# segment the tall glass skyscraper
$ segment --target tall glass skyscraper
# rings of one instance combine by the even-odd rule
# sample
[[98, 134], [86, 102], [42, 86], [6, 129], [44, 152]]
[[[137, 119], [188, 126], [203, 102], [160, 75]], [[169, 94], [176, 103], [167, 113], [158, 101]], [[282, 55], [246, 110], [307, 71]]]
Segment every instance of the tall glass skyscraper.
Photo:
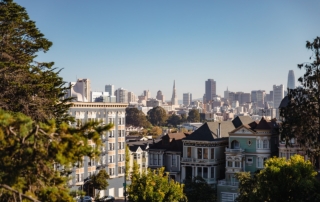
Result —
[[216, 81], [215, 81], [212, 79], [207, 79], [209, 80], [205, 81], [205, 103], [207, 103], [212, 100], [213, 96], [216, 95]]
[[295, 89], [295, 80], [294, 71], [293, 70], [289, 70], [288, 76], [287, 87], [287, 88], [291, 89]]

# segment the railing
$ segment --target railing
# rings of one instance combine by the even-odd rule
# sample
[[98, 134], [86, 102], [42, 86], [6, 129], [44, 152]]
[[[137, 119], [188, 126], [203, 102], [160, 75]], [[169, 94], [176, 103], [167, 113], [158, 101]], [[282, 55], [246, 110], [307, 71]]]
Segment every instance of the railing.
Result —
[[214, 178], [204, 178], [205, 181], [209, 184], [215, 183], [216, 181], [216, 179]]
[[218, 182], [218, 186], [224, 186], [225, 185], [238, 187], [239, 183], [240, 182], [234, 182], [223, 180], [219, 180]]
[[190, 158], [182, 158], [182, 162], [186, 162], [201, 163], [213, 163], [217, 161], [216, 159], [204, 159]]
[[244, 149], [238, 148], [239, 149], [234, 149], [226, 148], [226, 152], [236, 153], [240, 153], [239, 152], [241, 153], [244, 152]]

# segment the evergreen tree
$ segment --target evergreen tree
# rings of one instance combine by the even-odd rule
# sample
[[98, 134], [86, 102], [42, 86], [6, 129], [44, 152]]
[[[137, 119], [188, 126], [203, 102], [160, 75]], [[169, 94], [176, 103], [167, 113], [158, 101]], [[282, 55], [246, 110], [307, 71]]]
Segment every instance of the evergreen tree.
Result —
[[189, 122], [200, 122], [200, 114], [198, 110], [197, 109], [193, 109], [189, 111], [188, 118], [187, 118]]
[[165, 109], [161, 108], [163, 107], [158, 106], [148, 111], [148, 119], [152, 125], [157, 126], [164, 126], [166, 122], [167, 118], [167, 114], [165, 110]]
[[283, 119], [281, 130], [280, 129], [282, 139], [286, 140], [288, 146], [290, 146], [290, 141], [292, 138], [296, 138], [298, 143], [303, 147], [314, 164], [316, 158], [319, 158], [320, 154], [320, 37], [316, 37], [312, 42], [307, 41], [306, 48], [314, 52], [310, 58], [311, 62], [301, 64], [297, 65], [299, 69], [305, 68], [305, 74], [297, 80], [301, 83], [301, 87], [294, 89], [288, 89], [288, 105], [280, 108], [280, 115]]
[[102, 190], [106, 189], [109, 185], [108, 181], [107, 181], [109, 178], [109, 176], [105, 169], [100, 169], [102, 170], [99, 170], [98, 174], [95, 174], [91, 176], [90, 180], [90, 184], [91, 184], [93, 188], [98, 190], [98, 193], [96, 194], [96, 198], [99, 198], [100, 190]]
[[66, 112], [70, 106], [67, 103], [70, 99], [63, 99], [66, 91], [65, 83], [59, 75], [60, 70], [53, 68], [54, 62], [39, 62], [35, 61], [38, 52], [44, 52], [48, 51], [52, 44], [37, 28], [34, 21], [30, 20], [28, 15], [25, 9], [11, 0], [0, 0], [0, 87], [1, 91], [0, 98], [0, 108], [15, 112], [21, 112], [29, 116], [34, 120], [39, 121], [46, 121], [55, 118], [57, 122], [71, 120], [70, 116]]

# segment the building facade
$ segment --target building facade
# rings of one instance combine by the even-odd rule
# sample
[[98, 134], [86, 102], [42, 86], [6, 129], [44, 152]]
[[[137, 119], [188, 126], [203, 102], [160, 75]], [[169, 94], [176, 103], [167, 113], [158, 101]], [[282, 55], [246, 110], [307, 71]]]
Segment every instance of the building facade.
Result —
[[109, 92], [110, 97], [111, 96], [114, 96], [115, 88], [115, 86], [111, 84], [107, 84], [109, 85], [105, 85], [105, 92]]
[[273, 106], [274, 108], [278, 109], [281, 103], [281, 102], [284, 97], [284, 87], [281, 83], [281, 85], [273, 85], [273, 102], [274, 106]]
[[[73, 102], [69, 110], [70, 115], [74, 117], [76, 121], [72, 126], [82, 125], [89, 121], [102, 121], [102, 124], [114, 123], [114, 127], [107, 133], [103, 134], [101, 138], [103, 143], [101, 150], [101, 156], [97, 159], [91, 159], [88, 157], [84, 157], [83, 162], [80, 162], [78, 167], [73, 169], [70, 185], [73, 189], [83, 189], [86, 180], [90, 179], [90, 176], [102, 169], [106, 170], [110, 177], [108, 181], [109, 185], [107, 189], [100, 192], [100, 196], [109, 195], [117, 197], [123, 197], [124, 168], [125, 166], [125, 108], [129, 105], [121, 103], [102, 103], [96, 102], [92, 103], [86, 102]], [[95, 144], [91, 143], [91, 144], [94, 148]]]
[[192, 94], [190, 93], [184, 93], [183, 96], [183, 105], [187, 107], [188, 106], [191, 104], [192, 100]]
[[218, 182], [217, 193], [218, 201], [223, 202], [227, 202], [234, 201], [238, 195], [238, 187], [239, 183], [235, 177], [235, 173], [240, 172], [248, 172], [253, 173], [264, 167], [264, 161], [271, 157], [278, 155], [278, 140], [279, 136], [276, 129], [278, 125], [275, 120], [269, 121], [263, 118], [258, 122], [255, 121], [248, 124], [243, 124], [229, 133], [229, 142], [225, 152], [226, 163], [225, 164], [225, 179]]
[[287, 87], [289, 89], [295, 89], [295, 77], [294, 72], [293, 70], [289, 70], [288, 76]]
[[128, 103], [128, 91], [126, 89], [120, 88], [116, 90], [115, 93], [116, 99], [118, 104], [119, 103]]

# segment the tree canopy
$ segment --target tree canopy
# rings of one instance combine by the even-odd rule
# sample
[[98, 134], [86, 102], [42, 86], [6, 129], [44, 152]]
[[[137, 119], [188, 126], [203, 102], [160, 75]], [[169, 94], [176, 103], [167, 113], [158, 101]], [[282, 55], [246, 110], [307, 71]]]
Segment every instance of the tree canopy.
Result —
[[240, 194], [236, 201], [242, 202], [269, 201], [291, 202], [308, 201], [320, 201], [320, 182], [315, 177], [316, 173], [310, 161], [305, 161], [303, 157], [299, 155], [294, 155], [288, 160], [281, 158], [274, 157], [269, 159], [265, 162], [265, 167], [252, 178], [251, 179], [250, 173], [237, 173], [236, 175], [240, 182], [239, 187]]
[[[106, 130], [110, 129], [113, 125], [98, 126], [99, 123], [91, 122], [86, 124], [80, 128], [72, 128], [64, 123], [57, 125], [54, 120], [48, 121], [47, 123], [35, 122], [29, 117], [21, 113], [11, 114], [0, 109], [0, 184], [8, 186], [26, 195], [42, 201], [71, 201], [67, 185], [68, 176], [74, 166], [81, 160], [83, 156], [96, 157], [99, 153], [99, 147], [101, 144], [100, 135]], [[9, 201], [16, 196], [5, 190], [0, 196], [0, 201]], [[89, 139], [98, 146], [94, 148], [89, 145]], [[59, 168], [55, 167], [59, 165]]]
[[174, 127], [178, 127], [176, 126], [179, 125], [183, 122], [181, 122], [181, 116], [174, 114], [172, 114], [172, 115], [168, 117], [167, 121], [167, 125], [170, 125]]
[[306, 41], [306, 48], [312, 51], [312, 55], [309, 59], [313, 61], [297, 65], [299, 69], [305, 69], [304, 75], [298, 79], [302, 86], [295, 89], [288, 89], [288, 103], [286, 107], [282, 106], [280, 109], [280, 116], [284, 119], [280, 130], [282, 139], [286, 140], [288, 146], [292, 138], [296, 138], [298, 143], [304, 148], [313, 162], [315, 162], [314, 159], [320, 156], [320, 110], [320, 41], [320, 37], [316, 37], [312, 42]]
[[69, 107], [67, 103], [70, 99], [63, 99], [66, 91], [65, 83], [59, 75], [60, 70], [53, 68], [54, 62], [40, 62], [35, 61], [38, 52], [44, 52], [48, 51], [52, 44], [37, 28], [34, 21], [30, 20], [28, 15], [25, 9], [11, 0], [0, 0], [0, 87], [1, 91], [0, 98], [0, 108], [16, 112], [21, 112], [29, 116], [34, 120], [43, 122], [55, 118], [57, 122], [71, 120], [71, 117], [66, 113]]
[[165, 109], [161, 108], [163, 107], [158, 106], [148, 111], [148, 119], [152, 125], [157, 126], [164, 126], [166, 123], [167, 118], [167, 114], [165, 110]]
[[99, 198], [99, 196], [100, 190], [102, 190], [106, 189], [109, 185], [109, 184], [107, 180], [109, 179], [109, 175], [106, 171], [105, 169], [100, 169], [102, 170], [99, 170], [98, 174], [96, 174], [92, 175], [90, 179], [90, 183], [94, 189], [95, 189], [99, 190], [99, 191], [96, 195], [96, 198]]
[[190, 109], [187, 119], [189, 122], [200, 122], [200, 114], [198, 110], [197, 109], [193, 109], [191, 111]]
[[149, 128], [151, 124], [150, 123], [147, 119], [145, 114], [141, 111], [136, 108], [126, 108], [126, 124], [134, 126], [139, 127]]
[[180, 183], [168, 179], [168, 174], [164, 173], [164, 168], [162, 168], [155, 170], [148, 169], [148, 172], [139, 173], [137, 164], [135, 162], [133, 167], [131, 183], [128, 188], [129, 201], [136, 202], [165, 202], [169, 201], [172, 202], [176, 202], [186, 200], [186, 198], [183, 192], [183, 185], [180, 185]]
[[192, 178], [194, 179], [186, 180], [185, 183], [184, 192], [189, 202], [213, 202], [217, 201], [216, 192], [216, 190], [207, 183], [202, 177], [198, 176], [196, 177]]

